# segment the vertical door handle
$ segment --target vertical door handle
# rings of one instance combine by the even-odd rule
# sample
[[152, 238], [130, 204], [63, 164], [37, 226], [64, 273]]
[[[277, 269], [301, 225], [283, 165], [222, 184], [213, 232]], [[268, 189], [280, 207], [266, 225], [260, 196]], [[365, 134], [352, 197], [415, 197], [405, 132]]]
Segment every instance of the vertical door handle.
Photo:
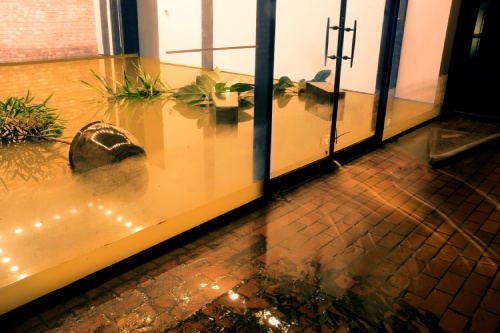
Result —
[[[351, 47], [350, 67], [352, 68], [354, 58], [355, 50], [356, 39], [357, 25], [357, 20], [355, 20], [354, 23], [354, 28], [345, 28], [344, 30], [348, 32], [353, 31], [352, 48]], [[349, 59], [349, 57], [343, 57], [343, 59]]]
[[[351, 61], [350, 63], [350, 67], [352, 67], [353, 63], [355, 48], [356, 40], [357, 24], [357, 20], [354, 21], [354, 28], [342, 28], [338, 26], [330, 26], [330, 18], [328, 18], [327, 21], [326, 35], [325, 48], [325, 67], [328, 59], [336, 59], [339, 57], [345, 60], [350, 59]], [[346, 56], [330, 55], [328, 55], [329, 37], [329, 31], [330, 29], [335, 30], [342, 30], [346, 32], [350, 32], [353, 31], [353, 37], [351, 51], [351, 55], [350, 57]]]
[[338, 26], [330, 26], [330, 19], [328, 16], [327, 21], [326, 33], [325, 50], [325, 65], [326, 67], [328, 57], [329, 58], [332, 59], [336, 59], [336, 56], [334, 55], [329, 56], [328, 54], [329, 40], [329, 31], [330, 29], [334, 30], [338, 30]]
[[328, 57], [328, 53], [329, 39], [330, 19], [328, 16], [327, 21], [326, 33], [325, 50], [325, 59], [324, 57], [325, 64], [324, 64], [326, 67]]

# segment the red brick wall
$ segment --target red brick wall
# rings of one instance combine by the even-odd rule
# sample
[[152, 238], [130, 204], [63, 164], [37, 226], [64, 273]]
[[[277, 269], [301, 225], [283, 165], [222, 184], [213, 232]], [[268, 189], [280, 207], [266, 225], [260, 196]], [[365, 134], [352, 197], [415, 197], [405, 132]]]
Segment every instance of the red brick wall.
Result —
[[94, 11], [94, 0], [0, 0], [0, 63], [5, 63], [74, 58], [91, 56], [95, 56], [98, 52]]

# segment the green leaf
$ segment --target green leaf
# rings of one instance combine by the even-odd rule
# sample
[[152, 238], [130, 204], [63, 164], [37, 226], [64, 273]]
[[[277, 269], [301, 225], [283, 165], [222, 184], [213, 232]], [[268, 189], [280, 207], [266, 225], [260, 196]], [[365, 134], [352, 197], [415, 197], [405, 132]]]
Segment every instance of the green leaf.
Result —
[[319, 72], [318, 72], [315, 77], [311, 80], [309, 81], [312, 82], [325, 82], [327, 78], [331, 75], [331, 70], [323, 70]]
[[250, 108], [254, 106], [254, 104], [251, 100], [247, 99], [251, 97], [246, 97], [248, 98], [240, 98], [239, 101], [239, 106], [241, 109], [245, 109]]
[[287, 76], [283, 76], [279, 79], [278, 84], [279, 86], [284, 87], [292, 87], [294, 85], [292, 80]]
[[230, 91], [234, 92], [238, 92], [240, 93], [248, 91], [254, 90], [254, 85], [245, 83], [236, 83], [230, 87]]
[[106, 79], [105, 79], [103, 75], [102, 77], [97, 74], [91, 69], [92, 74], [96, 77], [103, 87], [107, 93], [113, 95], [114, 93], [113, 89], [111, 88]]
[[204, 75], [210, 77], [214, 83], [218, 83], [223, 81], [225, 79], [223, 79], [221, 71], [216, 67], [215, 69], [211, 70], [212, 69], [208, 69], [202, 70], [200, 73], [202, 77]]
[[178, 89], [172, 96], [175, 99], [182, 101], [187, 101], [185, 102], [195, 99], [199, 99], [205, 94], [200, 90], [199, 86], [193, 83], [194, 84], [187, 85]]
[[205, 98], [203, 99], [189, 100], [191, 101], [187, 102], [187, 105], [191, 106], [195, 106], [204, 107], [208, 105], [209, 103], [208, 99]]
[[214, 91], [214, 85], [217, 83], [210, 76], [206, 75], [196, 76], [196, 84], [201, 91], [208, 95], [209, 94], [213, 91]]
[[215, 84], [215, 92], [225, 92], [227, 90], [226, 85], [226, 83], [224, 82], [220, 82]]
[[294, 85], [290, 78], [286, 76], [282, 76], [279, 80], [278, 82], [273, 85], [273, 90], [275, 94], [279, 94], [284, 92], [287, 88], [294, 87]]

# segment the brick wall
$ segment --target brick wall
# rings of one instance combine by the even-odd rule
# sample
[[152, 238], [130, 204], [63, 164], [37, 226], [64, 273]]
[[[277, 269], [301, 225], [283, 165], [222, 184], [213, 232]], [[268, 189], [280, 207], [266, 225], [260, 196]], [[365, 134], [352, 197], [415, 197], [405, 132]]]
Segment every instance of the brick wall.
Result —
[[0, 63], [5, 63], [74, 58], [92, 56], [98, 54], [94, 9], [94, 0], [0, 0]]

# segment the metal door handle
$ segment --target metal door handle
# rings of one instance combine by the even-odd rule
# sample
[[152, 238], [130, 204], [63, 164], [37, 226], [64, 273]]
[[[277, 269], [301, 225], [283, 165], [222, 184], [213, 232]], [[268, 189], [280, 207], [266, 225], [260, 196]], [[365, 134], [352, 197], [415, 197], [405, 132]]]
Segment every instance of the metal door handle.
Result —
[[351, 59], [350, 66], [352, 68], [354, 56], [356, 39], [357, 24], [357, 20], [354, 21], [354, 28], [342, 28], [338, 26], [330, 26], [330, 18], [328, 18], [327, 21], [326, 35], [325, 48], [325, 67], [327, 63], [327, 59], [336, 59], [339, 57], [336, 55], [328, 55], [329, 37], [329, 31], [330, 29], [335, 30], [344, 30], [345, 32], [349, 32], [353, 31], [353, 38], [352, 42], [351, 55], [350, 57], [346, 56], [342, 56], [340, 57], [344, 60]]
[[[350, 67], [352, 68], [354, 58], [355, 50], [356, 37], [357, 27], [357, 20], [354, 20], [354, 27], [353, 29], [347, 28], [343, 29], [348, 32], [353, 31], [352, 48], [351, 47]], [[349, 59], [350, 58], [342, 57], [345, 59]]]
[[331, 27], [330, 24], [330, 19], [328, 16], [327, 21], [326, 33], [325, 50], [325, 65], [326, 67], [328, 57], [329, 58], [332, 59], [336, 59], [336, 56], [332, 55], [333, 56], [328, 56], [329, 37], [329, 31], [330, 29], [337, 30], [338, 28], [337, 26]]

